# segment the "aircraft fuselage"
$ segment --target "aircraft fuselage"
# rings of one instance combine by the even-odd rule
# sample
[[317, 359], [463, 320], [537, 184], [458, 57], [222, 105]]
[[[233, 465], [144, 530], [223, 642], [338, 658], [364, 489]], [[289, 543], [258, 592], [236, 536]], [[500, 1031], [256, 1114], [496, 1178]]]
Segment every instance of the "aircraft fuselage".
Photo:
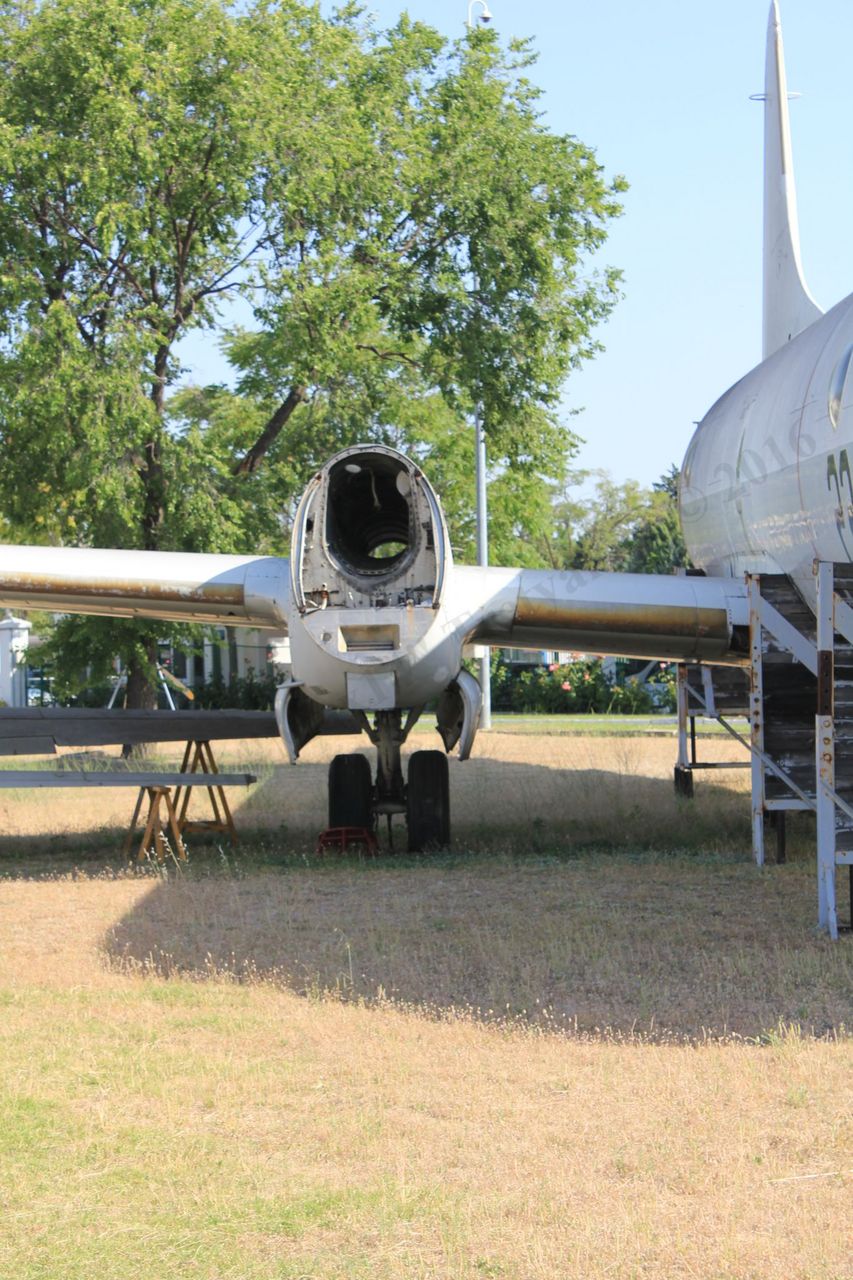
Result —
[[784, 573], [793, 580], [806, 602], [814, 606], [813, 562], [817, 559], [836, 562], [853, 562], [853, 375], [853, 295], [849, 296], [740, 380], [713, 405], [694, 434], [682, 467], [680, 509], [683, 532], [693, 562], [709, 574], [738, 576], [746, 572]]

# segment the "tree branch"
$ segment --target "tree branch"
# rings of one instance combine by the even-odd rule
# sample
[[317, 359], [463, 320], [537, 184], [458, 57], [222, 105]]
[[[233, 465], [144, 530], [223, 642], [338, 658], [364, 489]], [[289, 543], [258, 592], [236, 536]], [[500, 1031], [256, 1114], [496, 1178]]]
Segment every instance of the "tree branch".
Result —
[[[238, 259], [212, 279], [209, 284], [201, 285], [191, 293], [192, 301], [194, 306], [206, 297], [223, 292], [235, 287], [239, 282], [229, 279], [245, 265], [265, 245], [265, 237], [261, 237]], [[248, 238], [248, 234], [241, 237], [238, 247]]]
[[409, 356], [404, 352], [396, 350], [382, 350], [371, 344], [357, 344], [356, 350], [367, 351], [373, 353], [377, 358], [384, 361], [397, 359], [414, 368], [421, 368], [421, 362]]
[[117, 257], [113, 257], [103, 251], [96, 243], [88, 232], [77, 226], [71, 218], [64, 217], [57, 211], [59, 223], [63, 230], [76, 240], [78, 246], [89, 250], [97, 263], [106, 265], [105, 277], [117, 270], [127, 280], [144, 304], [150, 303], [151, 299], [132, 270], [123, 259], [126, 252], [126, 245]]
[[295, 410], [305, 397], [307, 388], [302, 384], [292, 388], [284, 401], [271, 416], [254, 444], [234, 467], [232, 472], [235, 476], [252, 474], [258, 468], [262, 460], [276, 440]]

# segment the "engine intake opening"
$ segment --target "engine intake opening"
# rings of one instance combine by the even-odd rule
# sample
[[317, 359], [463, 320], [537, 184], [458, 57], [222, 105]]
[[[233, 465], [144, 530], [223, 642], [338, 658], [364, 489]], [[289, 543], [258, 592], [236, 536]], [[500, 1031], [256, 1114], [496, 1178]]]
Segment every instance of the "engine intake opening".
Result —
[[326, 542], [329, 552], [344, 566], [359, 574], [386, 575], [400, 566], [414, 549], [415, 534], [409, 498], [410, 486], [409, 475], [396, 459], [380, 454], [359, 454], [340, 461], [331, 471], [329, 477], [326, 523]]

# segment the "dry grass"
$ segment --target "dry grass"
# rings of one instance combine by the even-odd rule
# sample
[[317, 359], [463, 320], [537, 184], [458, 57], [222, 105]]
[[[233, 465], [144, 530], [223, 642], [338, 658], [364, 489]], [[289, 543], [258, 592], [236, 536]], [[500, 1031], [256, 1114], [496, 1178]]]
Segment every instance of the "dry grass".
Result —
[[486, 1275], [526, 1280], [673, 1277], [779, 1280], [842, 1280], [850, 1275], [851, 1042], [810, 1042], [790, 1033], [771, 1037], [764, 1047], [736, 1043], [687, 1046], [564, 1039], [521, 1029], [487, 1029], [470, 1020], [426, 1021], [410, 1012], [303, 999], [267, 986], [120, 977], [99, 963], [100, 937], [159, 892], [157, 884], [126, 880], [16, 882], [0, 885], [0, 1003], [0, 1166], [4, 1171], [0, 1274], [27, 1280], [43, 1277], [155, 1280], [167, 1275], [243, 1280], [279, 1277], [469, 1280]]
[[[484, 1276], [526, 1280], [851, 1280], [852, 1043], [839, 1024], [853, 1021], [851, 938], [833, 946], [812, 933], [813, 873], [804, 857], [760, 875], [747, 861], [743, 797], [709, 786], [691, 816], [690, 853], [635, 853], [611, 811], [620, 799], [648, 845], [650, 829], [677, 831], [686, 814], [669, 801], [672, 743], [583, 743], [588, 779], [575, 786], [560, 742], [485, 740], [490, 754], [454, 773], [457, 815], [467, 794], [476, 809], [461, 843], [487, 843], [501, 815], [547, 801], [547, 816], [523, 845], [523, 823], [496, 855], [345, 865], [300, 863], [296, 833], [312, 830], [325, 771], [321, 761], [269, 778], [259, 791], [269, 830], [254, 847], [285, 857], [277, 872], [198, 858], [195, 874], [168, 877], [116, 874], [52, 876], [0, 880], [0, 1275], [23, 1280], [161, 1280], [164, 1275], [215, 1280], [477, 1280]], [[42, 797], [6, 797], [25, 842], [64, 824], [67, 792], [48, 813]], [[585, 825], [620, 834], [620, 849], [577, 852]], [[99, 830], [108, 815], [79, 811], [79, 829]], [[523, 779], [514, 807], [504, 796], [512, 779]], [[19, 873], [45, 865], [42, 855], [18, 864]], [[718, 812], [711, 856], [701, 851]], [[240, 814], [251, 827], [252, 796]]]
[[[478, 737], [474, 758], [465, 764], [451, 759], [451, 787], [454, 831], [459, 843], [468, 844], [483, 836], [491, 845], [496, 835], [521, 842], [563, 839], [669, 846], [674, 842], [731, 842], [748, 840], [747, 771], [715, 771], [712, 781], [699, 780], [696, 803], [687, 809], [674, 798], [672, 783], [675, 743], [668, 738], [540, 736], [496, 732]], [[247, 792], [235, 789], [229, 793], [242, 830], [272, 830], [303, 842], [325, 824], [327, 764], [337, 751], [370, 750], [365, 739], [320, 739], [309, 745], [295, 769], [284, 762], [282, 744], [272, 741], [224, 743], [215, 748], [220, 767], [256, 772], [260, 781]], [[74, 792], [0, 791], [0, 823], [7, 836], [24, 837], [116, 830], [127, 824], [136, 794], [129, 789]], [[728, 761], [744, 754], [736, 744], [713, 738], [702, 743], [703, 758]], [[155, 759], [165, 767], [177, 766], [175, 744], [158, 747]], [[437, 735], [423, 733], [411, 740], [415, 749], [437, 745]]]
[[175, 879], [158, 885], [105, 936], [105, 954], [119, 969], [185, 977], [213, 976], [270, 981], [304, 995], [320, 994], [378, 1003], [392, 1001], [433, 1014], [461, 1009], [486, 1022], [513, 1019], [570, 1032], [601, 1029], [656, 1038], [760, 1037], [782, 1021], [821, 1036], [853, 1025], [853, 951], [848, 938], [835, 947], [813, 933], [812, 880], [803, 867], [786, 867], [760, 875], [751, 867], [723, 862], [635, 861], [615, 854], [563, 861], [553, 859], [450, 861], [438, 866], [297, 869], [238, 878]]

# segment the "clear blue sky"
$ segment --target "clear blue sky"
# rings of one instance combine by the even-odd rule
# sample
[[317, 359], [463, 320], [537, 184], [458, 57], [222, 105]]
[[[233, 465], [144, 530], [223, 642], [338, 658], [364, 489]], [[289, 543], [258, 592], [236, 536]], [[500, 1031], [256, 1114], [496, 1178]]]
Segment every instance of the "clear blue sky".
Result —
[[[718, 395], [760, 359], [762, 135], [762, 107], [748, 98], [763, 88], [764, 46], [769, 0], [715, 0], [704, 5], [682, 0], [608, 0], [493, 0], [494, 27], [504, 36], [532, 36], [541, 57], [531, 76], [544, 90], [543, 106], [551, 129], [573, 134], [595, 149], [607, 174], [624, 173], [631, 185], [622, 219], [615, 223], [600, 261], [623, 269], [625, 298], [598, 334], [607, 350], [566, 384], [566, 405], [584, 410], [571, 426], [586, 438], [578, 464], [649, 483], [683, 456], [693, 426]], [[804, 95], [792, 104], [792, 127], [805, 275], [816, 300], [826, 309], [853, 289], [853, 132], [853, 86], [849, 66], [853, 21], [851, 0], [780, 0], [790, 89]], [[468, 0], [367, 0], [382, 27], [393, 23], [403, 8], [452, 37], [463, 33]], [[198, 378], [222, 378], [209, 353], [191, 361]]]

